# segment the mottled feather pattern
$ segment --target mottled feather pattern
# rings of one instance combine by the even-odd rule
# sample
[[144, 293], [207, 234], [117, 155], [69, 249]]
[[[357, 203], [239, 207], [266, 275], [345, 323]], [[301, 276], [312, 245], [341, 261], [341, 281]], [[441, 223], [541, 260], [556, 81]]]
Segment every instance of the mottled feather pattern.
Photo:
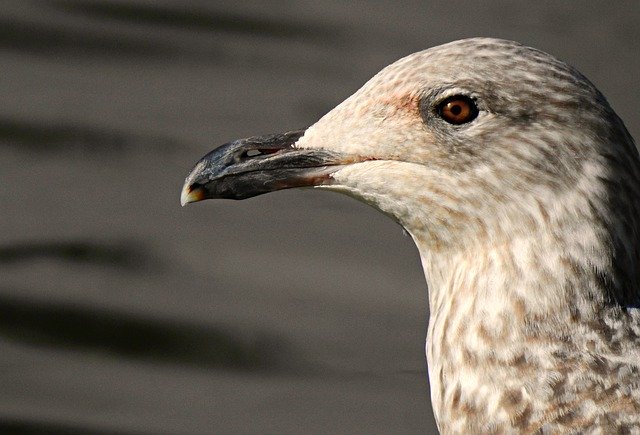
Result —
[[[337, 168], [327, 189], [343, 192], [369, 203], [397, 220], [411, 234], [419, 249], [429, 289], [430, 320], [426, 347], [433, 406], [442, 433], [509, 432], [593, 433], [640, 432], [640, 161], [633, 139], [601, 93], [575, 69], [545, 53], [509, 41], [477, 38], [455, 42], [414, 54], [387, 67], [308, 130], [295, 147], [334, 149], [372, 158], [362, 162]], [[475, 100], [480, 113], [473, 122], [455, 127], [444, 122], [432, 108], [445, 97], [466, 94]]]

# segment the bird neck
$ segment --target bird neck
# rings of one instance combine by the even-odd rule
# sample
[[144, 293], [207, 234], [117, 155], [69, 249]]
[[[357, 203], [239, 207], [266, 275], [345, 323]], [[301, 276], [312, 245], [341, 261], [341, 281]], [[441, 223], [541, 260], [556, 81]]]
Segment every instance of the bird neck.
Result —
[[[617, 302], [614, 296], [626, 292], [618, 286], [627, 280], [614, 265], [614, 252], [593, 234], [577, 242], [558, 239], [557, 234], [543, 233], [514, 236], [507, 240], [486, 245], [480, 243], [469, 246], [461, 252], [451, 253], [426, 251], [421, 257], [429, 288], [429, 307], [434, 321], [458, 313], [480, 319], [486, 323], [494, 322], [496, 327], [528, 333], [523, 320], [536, 318], [563, 323], [568, 316], [592, 314], [593, 309]], [[513, 325], [498, 320], [510, 313], [520, 314], [522, 318], [512, 317]], [[452, 324], [442, 333], [451, 334]]]
[[[496, 417], [494, 424], [513, 425], [513, 421], [500, 421], [501, 416], [523, 415], [522, 429], [531, 422], [531, 415], [539, 411], [533, 405], [535, 396], [539, 406], [550, 403], [538, 399], [549, 395], [549, 387], [561, 376], [568, 359], [581, 359], [592, 344], [592, 334], [605, 325], [606, 319], [634, 304], [638, 306], [637, 276], [622, 276], [633, 272], [616, 267], [616, 255], [624, 252], [615, 242], [616, 238], [590, 220], [589, 225], [579, 226], [573, 220], [571, 228], [551, 228], [542, 224], [531, 230], [515, 232], [508, 239], [484, 238], [456, 250], [438, 249], [421, 244], [420, 238], [414, 236], [419, 249], [429, 289], [430, 320], [426, 347], [433, 405], [437, 420], [448, 422], [450, 432], [457, 422], [464, 425], [463, 431], [473, 427], [474, 416], [486, 424], [488, 414]], [[622, 262], [640, 264], [637, 257]], [[632, 289], [622, 287], [625, 283], [634, 282]]]

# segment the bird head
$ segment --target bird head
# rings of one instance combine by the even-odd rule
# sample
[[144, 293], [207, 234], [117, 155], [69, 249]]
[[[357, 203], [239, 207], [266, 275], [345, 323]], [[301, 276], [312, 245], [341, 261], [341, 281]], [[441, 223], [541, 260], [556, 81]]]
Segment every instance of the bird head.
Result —
[[575, 69], [543, 52], [509, 41], [485, 38], [475, 38], [450, 43], [407, 56], [382, 70], [359, 90], [307, 129], [234, 141], [217, 148], [201, 159], [187, 177], [182, 194], [182, 204], [213, 198], [241, 199], [281, 189], [309, 186], [342, 192], [365, 202], [391, 216], [431, 248], [459, 244], [481, 235], [497, 239], [502, 234], [530, 231], [530, 225], [569, 214], [582, 207], [589, 207], [575, 189], [588, 189], [586, 198], [605, 197], [604, 184], [587, 182], [621, 176], [611, 169], [612, 163], [631, 159], [637, 165], [637, 153], [628, 132], [597, 89]]
[[[598, 90], [575, 69], [545, 53], [510, 41], [478, 38], [454, 42], [410, 55], [383, 69], [355, 93], [306, 130], [233, 141], [213, 151], [200, 160], [185, 181], [182, 204], [209, 198], [244, 198], [291, 187], [311, 186], [341, 192], [366, 202], [397, 220], [415, 238], [429, 287], [430, 317], [427, 350], [434, 411], [443, 432], [509, 431], [515, 419], [527, 420], [531, 431], [530, 415], [539, 415], [545, 428], [550, 407], [543, 399], [560, 384], [564, 389], [567, 357], [574, 349], [579, 356], [568, 361], [579, 361], [608, 336], [624, 336], [620, 308], [638, 308], [640, 298], [640, 158], [629, 133]], [[508, 390], [517, 392], [519, 411], [506, 399]], [[601, 379], [599, 374], [576, 372], [576, 379]], [[571, 366], [591, 367], [586, 361]]]

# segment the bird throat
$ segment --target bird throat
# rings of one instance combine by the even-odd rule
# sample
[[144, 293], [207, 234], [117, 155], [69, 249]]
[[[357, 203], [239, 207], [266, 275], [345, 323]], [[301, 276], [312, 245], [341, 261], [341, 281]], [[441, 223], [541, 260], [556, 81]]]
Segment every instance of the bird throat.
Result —
[[522, 233], [507, 240], [473, 244], [454, 252], [434, 251], [423, 245], [419, 237], [413, 236], [419, 249], [429, 289], [430, 318], [426, 347], [433, 407], [442, 432], [489, 430], [487, 426], [535, 430], [538, 423], [549, 417], [544, 413], [552, 401], [559, 400], [553, 389], [554, 385], [565, 385], [569, 376], [575, 376], [575, 367], [588, 367], [588, 350], [610, 346], [606, 331], [608, 323], [619, 322], [624, 310], [610, 295], [616, 294], [615, 283], [623, 281], [614, 268], [614, 252], [610, 237], [602, 237], [602, 228], [585, 224], [580, 237], [559, 238], [559, 233], [541, 225], [537, 232]]

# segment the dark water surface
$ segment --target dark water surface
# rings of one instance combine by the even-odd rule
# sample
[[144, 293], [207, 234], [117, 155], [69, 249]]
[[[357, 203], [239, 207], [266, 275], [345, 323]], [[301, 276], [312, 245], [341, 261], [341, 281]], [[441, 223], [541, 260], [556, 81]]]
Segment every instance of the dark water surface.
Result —
[[26, 433], [434, 433], [423, 351], [427, 320], [426, 289], [416, 249], [395, 223], [365, 206], [338, 195], [311, 191], [288, 191], [240, 202], [207, 202], [182, 209], [179, 204], [180, 185], [193, 163], [210, 149], [233, 138], [289, 130], [308, 125], [354, 91], [383, 66], [413, 51], [468, 36], [494, 36], [517, 40], [552, 53], [578, 67], [602, 90], [636, 139], [640, 138], [640, 2], [623, 2], [347, 2], [78, 1], [15, 1], [0, 1], [0, 346], [0, 432]]

